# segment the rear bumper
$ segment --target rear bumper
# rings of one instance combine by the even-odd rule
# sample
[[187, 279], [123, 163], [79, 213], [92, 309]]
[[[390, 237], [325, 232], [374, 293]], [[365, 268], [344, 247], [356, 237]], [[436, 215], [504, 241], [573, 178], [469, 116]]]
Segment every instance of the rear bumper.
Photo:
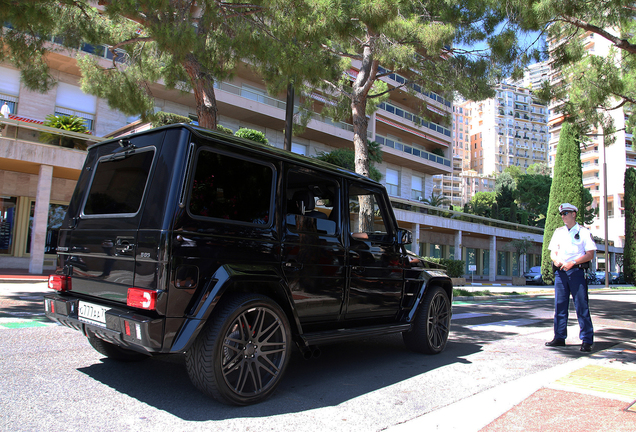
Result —
[[165, 319], [148, 317], [128, 310], [111, 307], [105, 314], [105, 325], [81, 321], [78, 317], [78, 308], [79, 298], [67, 295], [49, 294], [44, 297], [44, 303], [45, 315], [50, 319], [68, 327], [78, 330], [85, 334], [89, 331], [99, 338], [118, 346], [145, 353], [161, 353]]

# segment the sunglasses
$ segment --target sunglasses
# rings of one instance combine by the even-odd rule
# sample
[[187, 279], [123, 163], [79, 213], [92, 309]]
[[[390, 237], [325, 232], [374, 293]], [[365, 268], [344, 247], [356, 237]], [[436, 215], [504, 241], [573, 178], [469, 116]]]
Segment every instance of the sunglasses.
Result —
[[565, 216], [571, 213], [575, 213], [572, 211], [562, 211], [564, 212], [560, 212], [561, 217], [562, 216]]

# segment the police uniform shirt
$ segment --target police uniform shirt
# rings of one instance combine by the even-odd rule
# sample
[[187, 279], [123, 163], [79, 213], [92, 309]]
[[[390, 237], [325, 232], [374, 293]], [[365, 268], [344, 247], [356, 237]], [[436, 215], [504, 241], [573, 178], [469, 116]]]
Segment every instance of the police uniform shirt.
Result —
[[552, 251], [557, 251], [558, 261], [564, 263], [576, 260], [578, 258], [583, 256], [587, 251], [596, 250], [596, 245], [589, 230], [576, 223], [569, 231], [565, 225], [555, 230], [548, 248]]

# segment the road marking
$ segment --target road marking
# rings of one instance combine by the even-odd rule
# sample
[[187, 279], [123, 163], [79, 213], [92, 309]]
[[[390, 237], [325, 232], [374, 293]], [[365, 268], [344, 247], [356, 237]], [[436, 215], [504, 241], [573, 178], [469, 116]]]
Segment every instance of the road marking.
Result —
[[458, 320], [472, 318], [491, 316], [491, 314], [479, 313], [461, 313], [459, 314], [453, 314], [452, 319], [453, 320]]
[[480, 324], [466, 326], [466, 328], [482, 331], [508, 332], [523, 333], [528, 333], [536, 331], [537, 327], [522, 327], [541, 322], [543, 320], [519, 319], [509, 320]]
[[59, 324], [48, 320], [44, 320], [36, 318], [31, 320], [27, 319], [10, 318], [4, 317], [0, 317], [0, 330], [7, 329], [27, 328], [38, 327], [42, 327], [55, 326]]

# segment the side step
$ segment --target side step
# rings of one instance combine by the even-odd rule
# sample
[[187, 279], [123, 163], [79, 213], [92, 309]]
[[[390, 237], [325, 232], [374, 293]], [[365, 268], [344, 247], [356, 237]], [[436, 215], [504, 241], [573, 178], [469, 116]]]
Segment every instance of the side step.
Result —
[[410, 330], [411, 325], [402, 323], [383, 326], [372, 326], [347, 329], [343, 329], [303, 334], [301, 338], [305, 346], [312, 346], [347, 340], [358, 339], [371, 336], [378, 336], [404, 332]]

